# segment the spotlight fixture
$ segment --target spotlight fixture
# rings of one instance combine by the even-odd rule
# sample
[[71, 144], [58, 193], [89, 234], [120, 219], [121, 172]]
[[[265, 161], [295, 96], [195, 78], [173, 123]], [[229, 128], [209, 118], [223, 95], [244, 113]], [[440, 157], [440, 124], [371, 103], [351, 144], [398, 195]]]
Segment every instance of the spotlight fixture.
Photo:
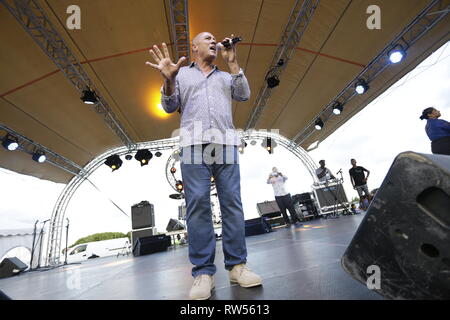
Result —
[[280, 81], [277, 76], [272, 76], [268, 78], [267, 77], [267, 82], [268, 88], [273, 88], [279, 85]]
[[13, 151], [17, 149], [19, 145], [18, 142], [17, 138], [13, 137], [8, 134], [3, 138], [2, 145], [6, 150]]
[[335, 102], [333, 106], [333, 113], [337, 115], [341, 114], [343, 110], [343, 107], [341, 103], [339, 102]]
[[156, 158], [157, 157], [161, 157], [162, 153], [158, 151], [155, 153]]
[[279, 61], [277, 63], [278, 66], [282, 66], [284, 64], [284, 60], [283, 59], [279, 59]]
[[355, 88], [357, 93], [359, 94], [363, 94], [370, 88], [364, 79], [359, 79], [355, 84]]
[[90, 90], [91, 89], [87, 89], [83, 91], [83, 96], [82, 94], [81, 100], [86, 104], [94, 104], [98, 102], [97, 96], [96, 96], [95, 92]]
[[181, 180], [178, 180], [176, 183], [176, 188], [178, 192], [182, 192], [183, 190], [183, 184]]
[[275, 141], [271, 141], [273, 140], [269, 137], [265, 139], [264, 139], [261, 145], [271, 154], [273, 153], [274, 149], [277, 145]]
[[388, 54], [388, 56], [391, 63], [395, 64], [400, 62], [405, 58], [406, 54], [406, 52], [401, 45], [396, 45]]
[[253, 140], [249, 143], [253, 146], [257, 144], [258, 143], [254, 140]]
[[105, 164], [113, 169], [111, 170], [114, 171], [120, 168], [123, 162], [118, 155], [111, 155], [113, 156], [109, 156], [104, 163]]
[[39, 151], [37, 151], [32, 154], [32, 159], [37, 162], [40, 163], [42, 163], [46, 161], [46, 157], [44, 153], [45, 152]]
[[320, 130], [322, 129], [324, 125], [323, 121], [320, 118], [316, 120], [315, 124], [315, 128], [316, 130]]
[[126, 161], [127, 160], [131, 160], [132, 159], [132, 155], [128, 154], [125, 156]]
[[247, 147], [247, 142], [246, 144], [245, 140], [241, 139], [241, 143], [238, 147], [238, 151], [242, 154], [243, 153], [245, 148]]
[[175, 167], [172, 167], [170, 170], [171, 173], [173, 174], [177, 171]]
[[142, 150], [138, 150], [135, 156], [135, 159], [139, 161], [141, 164], [141, 166], [148, 165], [149, 162], [153, 155], [148, 149], [140, 149]]

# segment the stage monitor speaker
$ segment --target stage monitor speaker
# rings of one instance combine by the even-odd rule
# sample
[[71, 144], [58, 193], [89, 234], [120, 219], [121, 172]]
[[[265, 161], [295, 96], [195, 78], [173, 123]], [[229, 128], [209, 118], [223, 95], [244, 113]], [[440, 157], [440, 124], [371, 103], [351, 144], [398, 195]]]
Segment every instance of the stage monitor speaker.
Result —
[[157, 232], [156, 227], [153, 227], [149, 228], [145, 228], [134, 230], [131, 231], [131, 241], [132, 247], [134, 247], [137, 240], [141, 237], [147, 237], [152, 236], [157, 234]]
[[131, 207], [132, 217], [132, 229], [138, 229], [151, 227], [155, 227], [154, 212], [154, 208], [153, 204], [152, 204], [147, 201], [141, 201], [140, 203], [136, 204]]
[[266, 218], [264, 217], [261, 217], [252, 219], [248, 220], [245, 220], [245, 236], [249, 236], [262, 234], [267, 233], [271, 231], [271, 227]]
[[184, 230], [185, 228], [184, 224], [183, 224], [179, 221], [175, 219], [170, 219], [170, 220], [166, 228], [167, 233], [168, 232], [175, 231]]
[[269, 217], [276, 217], [280, 215], [280, 210], [276, 201], [266, 201], [261, 203], [257, 203], [257, 209], [260, 216]]
[[171, 244], [171, 237], [166, 235], [157, 235], [153, 236], [147, 237], [142, 237], [138, 238], [133, 248], [133, 256], [139, 256], [159, 252], [165, 251]]
[[396, 157], [367, 211], [357, 231], [342, 258], [342, 267], [353, 277], [385, 297], [391, 299], [450, 299], [450, 156], [421, 154], [410, 152], [403, 152]]
[[18, 274], [23, 271], [25, 271], [28, 267], [27, 265], [17, 258], [15, 257], [11, 257], [13, 258], [4, 258], [0, 264], [0, 278], [4, 278], [12, 276]]
[[321, 208], [323, 207], [327, 207], [336, 205], [340, 203], [344, 204], [348, 202], [342, 183], [330, 183], [328, 186], [326, 185], [320, 187], [315, 190], [317, 197], [318, 202]]

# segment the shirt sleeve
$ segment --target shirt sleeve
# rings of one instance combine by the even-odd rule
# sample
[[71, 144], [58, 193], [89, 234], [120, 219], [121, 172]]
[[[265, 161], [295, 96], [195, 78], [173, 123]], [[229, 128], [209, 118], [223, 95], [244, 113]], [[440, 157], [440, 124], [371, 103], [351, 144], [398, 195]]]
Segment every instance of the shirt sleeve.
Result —
[[232, 87], [231, 91], [232, 95], [232, 98], [237, 101], [247, 101], [250, 97], [250, 89], [247, 78], [246, 78], [242, 69], [240, 69], [238, 74], [231, 74], [232, 80]]
[[173, 94], [169, 96], [166, 95], [164, 91], [164, 84], [161, 88], [161, 104], [164, 110], [168, 113], [172, 113], [176, 111], [177, 109], [181, 107], [179, 89], [178, 81], [176, 79], [175, 86], [175, 90]]
[[439, 123], [439, 127], [441, 127], [445, 132], [450, 133], [450, 123], [444, 120], [438, 119], [440, 120]]
[[288, 178], [288, 177], [283, 175], [283, 182], [287, 180]]

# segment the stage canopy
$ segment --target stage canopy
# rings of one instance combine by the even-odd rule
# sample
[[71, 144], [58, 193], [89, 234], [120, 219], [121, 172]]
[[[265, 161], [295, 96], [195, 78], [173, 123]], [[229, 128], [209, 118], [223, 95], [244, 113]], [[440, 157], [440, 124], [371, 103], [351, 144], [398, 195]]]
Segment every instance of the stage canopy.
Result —
[[[151, 58], [147, 50], [154, 44], [168, 43], [175, 55], [171, 9], [173, 0], [77, 0], [42, 0], [36, 1], [85, 71], [133, 141], [140, 142], [168, 138], [179, 125], [179, 113], [167, 115], [159, 109], [161, 75], [144, 63]], [[430, 0], [321, 0], [318, 4], [295, 49], [280, 77], [280, 85], [272, 89], [268, 101], [254, 125], [255, 129], [279, 129], [281, 134], [291, 139], [299, 135], [337, 95], [406, 27], [430, 4]], [[113, 148], [121, 146], [123, 142], [92, 107], [81, 102], [79, 92], [58, 67], [44, 52], [5, 6], [0, 4], [0, 37], [2, 44], [0, 55], [0, 123], [83, 167], [97, 156]], [[187, 2], [190, 40], [199, 32], [210, 31], [220, 40], [233, 33], [244, 38], [238, 47], [239, 62], [249, 80], [252, 93], [251, 100], [232, 104], [235, 127], [245, 129], [253, 112], [259, 92], [266, 84], [265, 77], [280, 43], [296, 0], [192, 0]], [[346, 104], [342, 114], [328, 119], [322, 130], [313, 132], [300, 142], [305, 149], [316, 141], [322, 141], [373, 100], [442, 45], [449, 40], [449, 17], [446, 16], [408, 49], [405, 60], [382, 71], [371, 83], [368, 93], [353, 98]], [[56, 182], [67, 183], [74, 175], [47, 163], [39, 164], [24, 152], [10, 152], [0, 147], [0, 167]], [[81, 10], [81, 30], [67, 29], [67, 8], [75, 3]], [[381, 10], [381, 29], [369, 29], [367, 7], [377, 5]], [[442, 8], [448, 7], [449, 1], [439, 1]], [[226, 69], [219, 57], [218, 68]], [[431, 12], [430, 19], [438, 13]]]

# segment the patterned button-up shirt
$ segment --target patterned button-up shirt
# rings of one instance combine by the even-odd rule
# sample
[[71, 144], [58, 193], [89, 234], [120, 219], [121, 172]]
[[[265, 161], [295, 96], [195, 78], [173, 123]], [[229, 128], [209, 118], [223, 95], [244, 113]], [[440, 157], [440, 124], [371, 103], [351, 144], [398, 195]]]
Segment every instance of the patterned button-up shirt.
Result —
[[196, 63], [193, 62], [190, 66], [181, 67], [176, 77], [175, 92], [169, 96], [165, 95], [163, 87], [161, 89], [162, 96], [161, 103], [166, 112], [171, 113], [178, 110], [181, 114], [180, 135], [180, 147], [198, 144], [213, 143], [231, 145], [240, 145], [241, 143], [233, 123], [232, 114], [232, 99], [239, 101], [245, 101], [249, 99], [250, 95], [250, 89], [246, 78], [241, 68], [237, 75], [221, 71], [215, 66], [211, 72], [206, 76], [202, 72]]

